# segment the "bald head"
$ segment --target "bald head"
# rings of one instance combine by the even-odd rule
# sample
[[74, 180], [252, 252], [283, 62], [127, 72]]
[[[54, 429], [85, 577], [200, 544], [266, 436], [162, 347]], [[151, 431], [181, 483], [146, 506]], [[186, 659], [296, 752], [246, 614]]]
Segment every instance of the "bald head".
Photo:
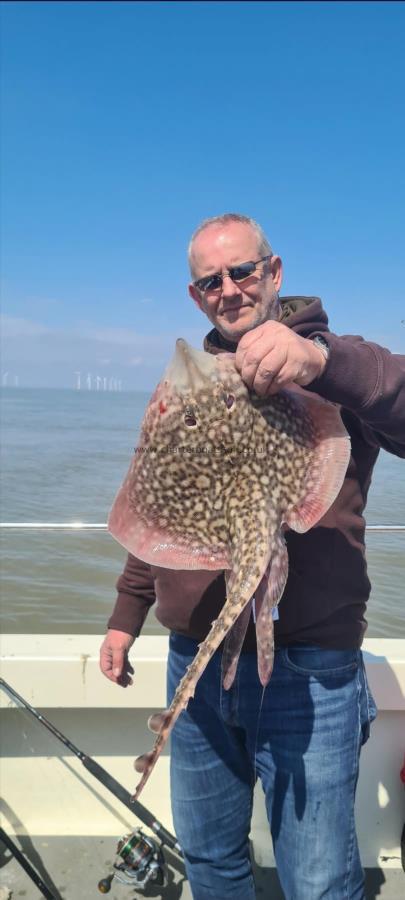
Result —
[[188, 251], [188, 256], [190, 272], [193, 279], [197, 277], [196, 271], [198, 266], [197, 260], [199, 247], [198, 237], [207, 229], [213, 229], [221, 231], [229, 224], [234, 223], [239, 223], [245, 226], [254, 233], [256, 241], [258, 257], [268, 255], [272, 255], [272, 250], [269, 242], [261, 226], [253, 218], [237, 213], [227, 213], [217, 216], [208, 218], [202, 221], [193, 234], [190, 241]]

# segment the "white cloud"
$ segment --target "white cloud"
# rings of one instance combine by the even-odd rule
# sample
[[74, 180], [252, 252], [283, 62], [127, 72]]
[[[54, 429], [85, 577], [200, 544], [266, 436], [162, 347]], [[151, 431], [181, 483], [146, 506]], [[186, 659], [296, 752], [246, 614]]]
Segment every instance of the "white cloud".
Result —
[[79, 322], [70, 328], [52, 327], [26, 319], [3, 316], [2, 370], [18, 374], [20, 384], [34, 386], [75, 386], [78, 371], [84, 378], [87, 372], [97, 373], [98, 377], [113, 377], [121, 379], [126, 389], [152, 389], [159, 380], [172, 354], [177, 334], [164, 333], [150, 334], [141, 334], [130, 328], [120, 327], [116, 328], [100, 327], [89, 322]]
[[30, 337], [49, 334], [53, 331], [46, 326], [23, 318], [12, 317], [7, 315], [2, 314], [0, 317], [0, 330], [3, 338], [11, 338]]

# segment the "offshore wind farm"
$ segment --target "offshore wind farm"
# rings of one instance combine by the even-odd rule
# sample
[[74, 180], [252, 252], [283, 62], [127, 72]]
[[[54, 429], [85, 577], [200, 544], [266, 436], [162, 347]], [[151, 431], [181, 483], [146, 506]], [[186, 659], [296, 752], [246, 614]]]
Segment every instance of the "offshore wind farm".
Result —
[[109, 376], [92, 375], [92, 373], [87, 373], [87, 375], [83, 375], [79, 370], [74, 373], [76, 379], [75, 384], [75, 389], [78, 391], [82, 390], [111, 391], [121, 392], [123, 388], [123, 380], [114, 376]]

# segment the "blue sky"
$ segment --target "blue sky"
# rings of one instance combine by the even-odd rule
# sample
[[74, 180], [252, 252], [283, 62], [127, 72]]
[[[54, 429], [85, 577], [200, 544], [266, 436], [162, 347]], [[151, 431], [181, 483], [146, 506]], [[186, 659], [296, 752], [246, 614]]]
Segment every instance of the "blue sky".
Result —
[[2, 373], [18, 374], [21, 385], [74, 386], [76, 370], [121, 379], [125, 388], [149, 389], [155, 385], [180, 334], [198, 346], [208, 328], [205, 319], [187, 296], [186, 248], [190, 234], [202, 218], [231, 210], [251, 215], [261, 223], [286, 266], [282, 294], [314, 294], [322, 296], [334, 332], [359, 334], [405, 353], [404, 238], [404, 73], [405, 3], [382, 2], [260, 2], [125, 2], [6, 2], [2, 4], [3, 79], [2, 108], [2, 306], [4, 343]]

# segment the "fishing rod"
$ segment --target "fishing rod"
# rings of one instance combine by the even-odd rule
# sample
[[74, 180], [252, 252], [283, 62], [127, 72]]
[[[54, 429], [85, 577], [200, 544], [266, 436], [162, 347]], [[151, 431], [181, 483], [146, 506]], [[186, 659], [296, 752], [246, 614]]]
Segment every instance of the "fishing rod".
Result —
[[[15, 701], [26, 709], [31, 715], [76, 756], [87, 770], [129, 810], [157, 835], [162, 845], [165, 845], [182, 857], [181, 847], [176, 839], [143, 804], [133, 798], [125, 788], [97, 762], [74, 745], [71, 741], [9, 685], [4, 679], [0, 677], [0, 685]], [[98, 883], [100, 892], [107, 893], [110, 889], [114, 877], [123, 883], [144, 889], [149, 881], [163, 885], [166, 879], [164, 860], [161, 848], [153, 839], [144, 835], [140, 828], [128, 835], [126, 835], [118, 842], [117, 853], [122, 862], [114, 864], [115, 872]]]
[[7, 834], [1, 826], [0, 829], [0, 839], [25, 871], [41, 892], [43, 896], [48, 900], [56, 900], [55, 896], [49, 889], [39, 876], [33, 866], [31, 865], [17, 846]]

